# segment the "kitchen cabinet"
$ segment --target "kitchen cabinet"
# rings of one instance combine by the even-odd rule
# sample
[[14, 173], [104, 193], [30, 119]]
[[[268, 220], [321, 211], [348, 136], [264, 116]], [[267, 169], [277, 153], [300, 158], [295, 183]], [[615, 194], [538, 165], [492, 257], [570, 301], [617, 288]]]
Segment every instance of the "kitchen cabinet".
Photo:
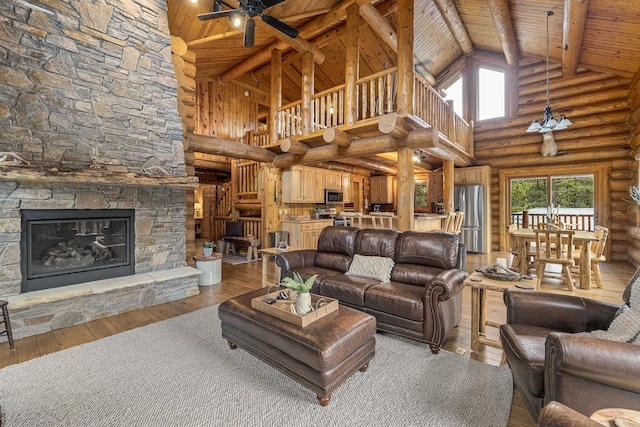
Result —
[[353, 202], [353, 198], [351, 194], [351, 175], [348, 173], [341, 173], [342, 188], [344, 201], [346, 203], [351, 203]]
[[370, 197], [369, 202], [372, 204], [390, 204], [394, 202], [393, 181], [393, 176], [369, 176], [370, 186]]
[[282, 225], [283, 230], [289, 232], [289, 243], [292, 247], [304, 249], [317, 249], [317, 244], [320, 233], [325, 227], [333, 225], [333, 220], [283, 220]]
[[477, 185], [484, 185], [488, 187], [490, 185], [491, 177], [491, 168], [488, 166], [479, 166], [475, 167], [470, 167], [455, 169], [454, 172], [454, 185], [468, 185], [472, 184]]
[[283, 202], [288, 203], [324, 203], [324, 179], [325, 175], [323, 169], [301, 166], [294, 166], [283, 172], [282, 183], [282, 192]]
[[341, 190], [343, 185], [342, 177], [342, 173], [339, 171], [329, 170], [325, 170], [325, 188], [332, 189]]

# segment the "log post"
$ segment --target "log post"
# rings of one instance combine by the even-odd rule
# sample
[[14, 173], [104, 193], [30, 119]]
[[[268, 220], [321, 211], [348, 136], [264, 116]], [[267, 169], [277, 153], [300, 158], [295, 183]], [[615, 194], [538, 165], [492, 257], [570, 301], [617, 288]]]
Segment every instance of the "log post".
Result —
[[398, 163], [397, 182], [398, 187], [397, 208], [397, 214], [398, 218], [397, 225], [397, 229], [401, 231], [408, 231], [413, 230], [414, 224], [414, 185], [413, 149], [405, 147], [398, 149], [397, 154]]
[[398, 79], [397, 112], [401, 114], [413, 114], [413, 110], [414, 68], [413, 64], [414, 32], [414, 0], [398, 0], [398, 51], [397, 55], [398, 71]]
[[360, 35], [359, 28], [358, 4], [352, 4], [347, 9], [346, 32], [345, 43], [346, 47], [345, 82], [344, 109], [344, 123], [347, 125], [352, 125], [356, 122], [357, 116], [357, 99], [356, 95], [357, 81], [359, 74], [359, 39]]
[[270, 97], [271, 103], [270, 107], [269, 130], [269, 144], [275, 144], [279, 138], [279, 129], [280, 125], [279, 120], [279, 110], [282, 105], [282, 54], [280, 50], [274, 49], [271, 53], [271, 90]]
[[312, 101], [311, 98], [314, 92], [314, 70], [315, 68], [313, 58], [313, 54], [309, 52], [303, 53], [302, 64], [302, 82], [301, 86], [302, 90], [301, 103], [301, 122], [302, 135], [309, 135], [312, 130], [312, 109], [311, 105]]
[[444, 209], [449, 212], [453, 212], [455, 208], [454, 201], [454, 162], [450, 160], [444, 160], [443, 163], [443, 197]]

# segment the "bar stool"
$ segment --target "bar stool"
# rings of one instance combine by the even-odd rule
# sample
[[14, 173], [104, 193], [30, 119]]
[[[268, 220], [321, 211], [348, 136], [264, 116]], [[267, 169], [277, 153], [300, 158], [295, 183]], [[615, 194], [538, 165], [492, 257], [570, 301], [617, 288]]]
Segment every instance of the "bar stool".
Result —
[[3, 323], [5, 327], [4, 331], [0, 332], [0, 335], [5, 335], [6, 333], [10, 346], [11, 350], [15, 349], [12, 333], [8, 310], [8, 302], [0, 299], [0, 307], [2, 311], [2, 320], [0, 320], [0, 323]]

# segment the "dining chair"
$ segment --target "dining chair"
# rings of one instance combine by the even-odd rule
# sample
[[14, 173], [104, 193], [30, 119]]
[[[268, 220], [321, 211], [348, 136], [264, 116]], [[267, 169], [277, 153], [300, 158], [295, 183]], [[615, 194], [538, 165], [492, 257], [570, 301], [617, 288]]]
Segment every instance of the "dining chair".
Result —
[[460, 234], [462, 225], [464, 220], [465, 212], [455, 212], [455, 214], [453, 228], [452, 232], [456, 234]]
[[[571, 230], [547, 229], [539, 229], [533, 229], [536, 236], [536, 257], [535, 262], [536, 266], [537, 282], [536, 286], [538, 290], [544, 277], [553, 277], [562, 279], [568, 287], [570, 291], [574, 291], [573, 278], [571, 268], [574, 263], [573, 250], [574, 252], [573, 239], [575, 231]], [[560, 265], [562, 270], [560, 275], [545, 271], [548, 264], [553, 264]]]
[[[590, 273], [593, 279], [595, 280], [597, 288], [602, 288], [602, 280], [599, 265], [602, 262], [606, 261], [604, 254], [609, 233], [609, 229], [607, 227], [599, 226], [595, 226], [594, 231], [595, 236], [598, 240], [592, 243], [590, 247]], [[573, 256], [579, 266], [580, 255], [580, 251], [579, 251]]]
[[446, 211], [446, 216], [443, 221], [443, 226], [442, 228], [444, 232], [452, 232], [454, 226], [455, 218], [455, 212]]
[[519, 229], [519, 224], [513, 223], [508, 226], [509, 239], [510, 245], [510, 252], [512, 256], [512, 260], [511, 262], [510, 269], [516, 271], [520, 271], [521, 260], [520, 259], [518, 244], [518, 240], [512, 233]]

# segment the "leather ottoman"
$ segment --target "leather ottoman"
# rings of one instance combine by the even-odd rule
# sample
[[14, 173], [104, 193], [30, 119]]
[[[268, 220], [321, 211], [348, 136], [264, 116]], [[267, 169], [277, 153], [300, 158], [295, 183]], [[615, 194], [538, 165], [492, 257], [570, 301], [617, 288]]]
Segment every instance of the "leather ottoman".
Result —
[[231, 299], [221, 304], [218, 311], [221, 321], [222, 335], [233, 350], [238, 346], [315, 392], [322, 406], [328, 405], [333, 391], [357, 370], [364, 372], [368, 367], [369, 361], [375, 356], [375, 344], [376, 322], [373, 316], [341, 305], [338, 310], [302, 328], [252, 308], [251, 299], [266, 294], [266, 289], [260, 289]]

